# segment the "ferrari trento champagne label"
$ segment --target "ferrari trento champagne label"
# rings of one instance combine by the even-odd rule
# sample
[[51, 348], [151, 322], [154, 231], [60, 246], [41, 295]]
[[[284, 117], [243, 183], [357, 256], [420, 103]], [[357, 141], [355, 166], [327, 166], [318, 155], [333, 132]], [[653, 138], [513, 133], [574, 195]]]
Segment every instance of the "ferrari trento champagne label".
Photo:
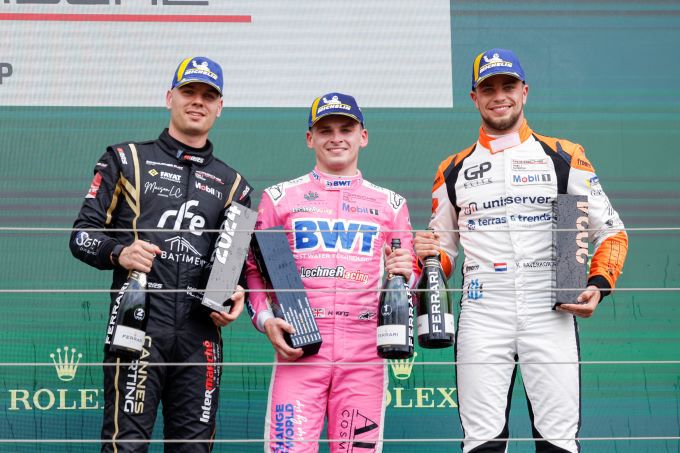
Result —
[[455, 334], [454, 318], [453, 314], [451, 296], [447, 289], [445, 276], [438, 257], [433, 256], [426, 258], [421, 276], [417, 286], [419, 303], [417, 323], [418, 327], [418, 343], [425, 348], [445, 348], [453, 345]]
[[107, 330], [106, 344], [110, 352], [115, 354], [129, 356], [136, 358], [141, 354], [144, 341], [149, 311], [148, 297], [145, 291], [147, 281], [145, 273], [134, 271], [122, 287], [115, 301], [111, 315], [112, 328]]

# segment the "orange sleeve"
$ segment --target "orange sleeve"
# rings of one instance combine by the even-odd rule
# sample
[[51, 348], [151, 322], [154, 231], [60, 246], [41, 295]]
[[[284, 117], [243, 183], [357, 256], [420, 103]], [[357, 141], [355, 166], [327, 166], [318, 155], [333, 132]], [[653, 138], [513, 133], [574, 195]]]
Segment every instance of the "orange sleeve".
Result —
[[623, 266], [626, 258], [628, 247], [628, 238], [626, 232], [622, 231], [605, 239], [600, 245], [592, 257], [589, 276], [591, 278], [598, 275], [604, 277], [609, 283], [611, 288], [614, 288], [617, 280], [622, 271]]

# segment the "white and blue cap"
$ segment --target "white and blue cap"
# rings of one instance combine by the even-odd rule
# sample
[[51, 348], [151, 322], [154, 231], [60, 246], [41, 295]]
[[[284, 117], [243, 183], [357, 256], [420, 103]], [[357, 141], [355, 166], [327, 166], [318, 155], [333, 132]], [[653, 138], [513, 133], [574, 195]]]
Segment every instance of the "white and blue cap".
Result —
[[476, 57], [473, 63], [472, 74], [472, 90], [476, 89], [480, 82], [492, 76], [503, 74], [515, 77], [525, 83], [525, 75], [518, 58], [513, 51], [505, 49], [494, 48], [481, 53]]
[[363, 114], [354, 97], [346, 94], [335, 92], [331, 92], [315, 99], [312, 104], [309, 114], [308, 125], [310, 128], [323, 117], [334, 115], [339, 115], [351, 117], [363, 125], [364, 121]]
[[221, 66], [216, 62], [206, 57], [197, 56], [187, 58], [181, 61], [175, 72], [171, 85], [171, 89], [177, 88], [190, 83], [204, 83], [214, 87], [222, 96], [223, 86], [223, 76]]

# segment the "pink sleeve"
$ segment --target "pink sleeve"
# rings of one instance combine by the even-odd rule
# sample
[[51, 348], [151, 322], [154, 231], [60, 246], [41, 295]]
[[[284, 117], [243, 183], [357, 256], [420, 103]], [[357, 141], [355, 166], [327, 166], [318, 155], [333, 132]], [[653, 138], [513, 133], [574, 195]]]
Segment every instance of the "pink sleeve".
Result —
[[413, 273], [409, 283], [411, 287], [414, 287], [420, 276], [421, 271], [418, 265], [417, 258], [413, 250], [413, 236], [407, 204], [404, 201], [404, 203], [397, 212], [394, 219], [393, 226], [389, 229], [397, 231], [387, 233], [387, 244], [391, 243], [392, 238], [399, 238], [401, 241], [401, 248], [405, 249], [411, 252]]
[[[264, 332], [264, 322], [268, 319], [274, 317], [268, 302], [267, 292], [261, 291], [267, 287], [264, 278], [259, 271], [251, 249], [248, 254], [246, 265], [246, 277], [249, 291], [247, 294], [247, 308], [253, 323], [258, 330]], [[270, 197], [265, 191], [261, 199], [258, 209], [258, 215], [255, 230], [261, 230], [276, 226], [281, 225]]]

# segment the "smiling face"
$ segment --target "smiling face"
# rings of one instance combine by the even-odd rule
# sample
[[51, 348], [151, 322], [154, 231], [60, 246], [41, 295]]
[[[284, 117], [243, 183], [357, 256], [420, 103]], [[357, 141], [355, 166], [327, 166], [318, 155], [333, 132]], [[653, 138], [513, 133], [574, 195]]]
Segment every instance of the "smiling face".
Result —
[[356, 175], [358, 168], [358, 160], [359, 150], [368, 144], [368, 132], [359, 122], [349, 117], [341, 115], [331, 115], [319, 120], [307, 133], [307, 146], [315, 151], [318, 170], [325, 173], [334, 175], [351, 176]]
[[487, 134], [500, 135], [518, 131], [524, 120], [523, 109], [528, 97], [528, 86], [513, 76], [503, 74], [490, 77], [482, 81], [470, 94], [472, 100], [479, 111], [482, 119], [482, 127]]
[[221, 114], [223, 101], [216, 89], [207, 84], [194, 82], [181, 86], [169, 91], [166, 96], [166, 106], [171, 112], [169, 132], [172, 137], [187, 145], [199, 148], [205, 145], [209, 132], [217, 117]]

